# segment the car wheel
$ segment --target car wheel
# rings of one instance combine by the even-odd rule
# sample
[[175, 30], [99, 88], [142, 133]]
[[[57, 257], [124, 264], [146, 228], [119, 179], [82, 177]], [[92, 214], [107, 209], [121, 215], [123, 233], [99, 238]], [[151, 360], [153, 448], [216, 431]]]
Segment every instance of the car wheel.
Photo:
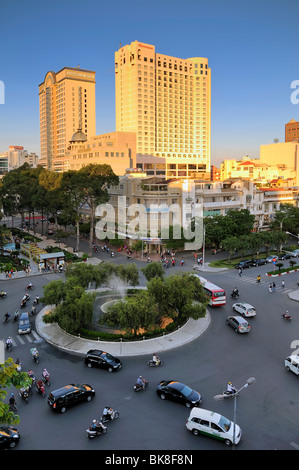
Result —
[[108, 372], [113, 372], [113, 368], [109, 367], [108, 370]]
[[92, 400], [92, 396], [90, 395], [88, 395], [86, 399], [87, 402], [90, 402]]
[[191, 408], [191, 403], [190, 402], [186, 402], [185, 406], [188, 408]]
[[91, 368], [92, 366], [92, 365], [89, 361], [87, 364], [87, 367]]
[[66, 412], [66, 408], [67, 407], [63, 406], [60, 411], [62, 412], [60, 413], [65, 413]]
[[237, 327], [236, 329], [235, 327], [234, 330], [237, 334], [238, 330]]
[[16, 446], [16, 442], [15, 441], [12, 441], [11, 443], [10, 441], [9, 448], [14, 448]]
[[233, 443], [228, 439], [227, 439], [224, 441], [227, 446], [229, 446]]
[[199, 435], [199, 431], [196, 429], [192, 429], [192, 433], [196, 436], [198, 436]]
[[161, 393], [160, 396], [161, 399], [164, 400], [166, 399], [166, 395], [163, 393]]

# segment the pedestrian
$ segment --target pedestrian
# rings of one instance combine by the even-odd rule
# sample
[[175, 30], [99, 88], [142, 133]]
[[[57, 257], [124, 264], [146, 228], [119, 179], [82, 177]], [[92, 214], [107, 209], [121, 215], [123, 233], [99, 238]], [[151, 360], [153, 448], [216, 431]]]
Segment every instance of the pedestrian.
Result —
[[281, 287], [284, 288], [285, 286], [285, 282], [283, 279], [282, 282]]
[[270, 283], [269, 287], [269, 291], [271, 294], [272, 290], [272, 283]]

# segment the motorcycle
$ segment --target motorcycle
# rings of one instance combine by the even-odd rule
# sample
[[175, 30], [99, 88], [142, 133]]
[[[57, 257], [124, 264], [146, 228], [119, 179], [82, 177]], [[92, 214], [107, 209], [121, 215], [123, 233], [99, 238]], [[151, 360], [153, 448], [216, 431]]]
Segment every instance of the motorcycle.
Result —
[[146, 380], [144, 380], [144, 388], [143, 386], [136, 383], [134, 386], [134, 391], [137, 392], [144, 390], [148, 385], [149, 382]]
[[28, 371], [28, 377], [32, 379], [32, 384], [35, 385], [36, 383], [36, 379], [34, 373], [32, 371]]
[[51, 386], [50, 385], [50, 376], [49, 374], [47, 375], [42, 377], [42, 379], [45, 385]]
[[26, 306], [26, 299], [23, 298], [20, 303], [20, 308], [25, 308]]
[[25, 290], [34, 290], [34, 285], [30, 284], [32, 285], [29, 284], [26, 288]]
[[102, 428], [94, 429], [93, 430], [93, 426], [90, 426], [86, 431], [88, 438], [93, 438], [97, 436], [101, 436], [101, 435], [106, 433], [107, 431], [107, 427], [103, 425], [103, 427]]
[[234, 392], [230, 392], [226, 390], [227, 391], [223, 391], [222, 396], [224, 399], [229, 398], [231, 398], [235, 396], [238, 396], [237, 389], [234, 389]]
[[292, 316], [287, 313], [283, 313], [285, 314], [282, 314], [282, 317], [286, 320], [291, 321], [292, 320]]
[[8, 351], [9, 353], [11, 351], [12, 347], [12, 342], [6, 342], [6, 348]]
[[37, 392], [42, 395], [43, 399], [44, 398], [46, 394], [45, 391], [44, 384], [43, 384], [39, 386], [36, 383], [36, 387], [35, 387]]
[[0, 293], [0, 297], [3, 299], [7, 297], [7, 293], [3, 291]]
[[8, 322], [10, 318], [10, 314], [6, 314], [5, 316], [4, 314], [3, 323], [4, 324]]
[[103, 415], [101, 421], [103, 423], [109, 422], [113, 420], [118, 418], [119, 416], [119, 412], [115, 410], [113, 410], [112, 414], [108, 415]]
[[16, 311], [13, 316], [13, 317], [12, 321], [15, 322], [18, 320], [19, 315], [20, 314]]
[[29, 395], [29, 391], [28, 389], [23, 387], [23, 388], [20, 389], [19, 394], [22, 399], [27, 403], [28, 403]]
[[231, 296], [233, 298], [238, 298], [239, 296], [239, 292], [232, 291]]
[[164, 361], [163, 360], [159, 360], [159, 362], [158, 363], [152, 360], [149, 360], [148, 363], [149, 366], [152, 367], [157, 367], [162, 366], [164, 365]]
[[39, 361], [39, 354], [37, 349], [35, 348], [34, 348], [30, 349], [30, 350], [32, 357], [32, 358], [38, 365]]

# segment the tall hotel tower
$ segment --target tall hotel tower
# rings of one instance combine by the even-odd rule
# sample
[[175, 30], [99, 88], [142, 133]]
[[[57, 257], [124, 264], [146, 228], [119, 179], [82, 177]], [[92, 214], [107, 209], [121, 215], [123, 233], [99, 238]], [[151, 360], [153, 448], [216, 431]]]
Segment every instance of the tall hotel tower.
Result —
[[44, 82], [39, 85], [40, 123], [40, 143], [41, 147], [40, 162], [43, 166], [51, 170], [60, 171], [61, 162], [65, 155], [65, 152], [74, 133], [79, 130], [85, 135], [87, 139], [96, 134], [95, 115], [95, 72], [76, 68], [65, 67], [56, 73], [49, 71], [45, 77]]
[[211, 72], [208, 66], [208, 59], [199, 57], [183, 59], [155, 53], [155, 46], [136, 41], [120, 48], [115, 54], [116, 127], [116, 131], [135, 131], [136, 135], [137, 166], [144, 169], [148, 175], [164, 176], [168, 178], [197, 178], [210, 171]]

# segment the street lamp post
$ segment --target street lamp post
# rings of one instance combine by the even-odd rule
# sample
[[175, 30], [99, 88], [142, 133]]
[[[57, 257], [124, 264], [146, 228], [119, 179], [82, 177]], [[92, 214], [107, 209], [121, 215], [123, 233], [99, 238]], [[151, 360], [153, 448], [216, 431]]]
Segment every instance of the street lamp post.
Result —
[[[233, 422], [233, 444], [232, 448], [234, 451], [235, 447], [235, 433], [236, 425], [237, 405], [237, 398], [239, 394], [242, 390], [255, 382], [255, 378], [251, 376], [242, 387], [235, 392], [232, 396], [234, 399], [234, 403]], [[221, 395], [216, 395], [215, 394], [214, 399], [218, 401], [223, 400], [224, 398], [223, 394]]]
[[203, 222], [203, 250], [202, 265], [202, 269], [204, 272], [205, 258], [205, 226]]

